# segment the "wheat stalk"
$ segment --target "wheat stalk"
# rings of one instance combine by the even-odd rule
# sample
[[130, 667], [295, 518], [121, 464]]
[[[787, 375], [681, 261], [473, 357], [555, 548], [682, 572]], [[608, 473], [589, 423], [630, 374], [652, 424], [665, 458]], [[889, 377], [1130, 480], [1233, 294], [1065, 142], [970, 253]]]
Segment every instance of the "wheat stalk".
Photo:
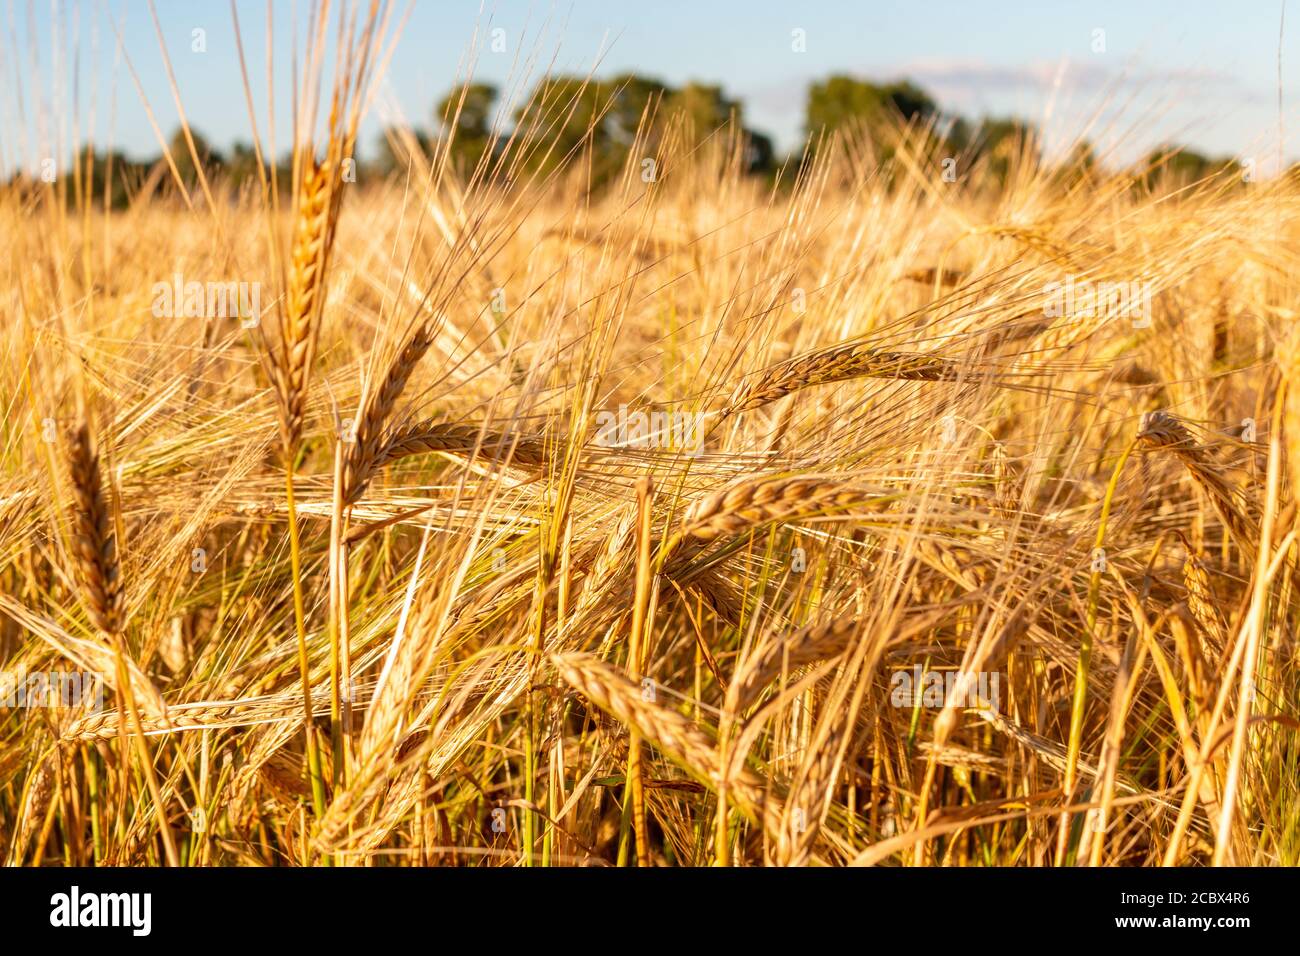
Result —
[[[310, 715], [305, 609], [302, 580], [301, 551], [294, 491], [295, 460], [302, 437], [310, 371], [321, 324], [321, 313], [325, 297], [325, 283], [342, 195], [333, 182], [334, 161], [343, 147], [332, 114], [327, 159], [319, 164], [308, 150], [302, 152], [303, 167], [295, 200], [290, 272], [284, 306], [281, 310], [281, 342], [273, 369], [278, 399], [279, 421], [285, 464], [285, 487], [290, 543], [295, 632], [305, 714]], [[320, 759], [310, 724], [306, 728], [306, 749], [314, 793], [314, 807], [318, 816], [323, 811], [324, 795], [320, 771]]]

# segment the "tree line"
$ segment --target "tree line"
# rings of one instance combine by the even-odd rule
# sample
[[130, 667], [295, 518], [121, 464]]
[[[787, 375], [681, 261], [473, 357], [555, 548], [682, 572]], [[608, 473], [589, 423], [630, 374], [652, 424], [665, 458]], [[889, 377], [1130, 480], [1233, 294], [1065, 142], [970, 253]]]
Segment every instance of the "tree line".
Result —
[[[1038, 150], [1034, 127], [1018, 119], [989, 117], [973, 119], [945, 112], [928, 92], [908, 80], [881, 84], [848, 75], [834, 75], [810, 85], [805, 102], [804, 141], [792, 156], [779, 156], [770, 137], [748, 126], [742, 105], [717, 85], [690, 82], [678, 88], [650, 77], [629, 73], [604, 79], [570, 76], [545, 77], [521, 103], [507, 112], [494, 85], [479, 82], [455, 88], [435, 105], [429, 125], [382, 131], [371, 160], [357, 163], [357, 176], [388, 176], [406, 169], [414, 149], [431, 156], [435, 148], [444, 148], [452, 165], [465, 175], [506, 165], [505, 155], [512, 133], [521, 150], [509, 160], [512, 171], [545, 174], [578, 155], [585, 159], [593, 188], [611, 182], [625, 170], [635, 149], [638, 157], [654, 155], [669, 136], [694, 147], [716, 136], [732, 135], [745, 173], [772, 178], [779, 167], [808, 161], [835, 131], [870, 146], [877, 162], [888, 163], [900, 123], [927, 131], [943, 156], [958, 157], [966, 170], [979, 161], [995, 179], [1004, 178], [1015, 153]], [[137, 162], [118, 150], [113, 153], [82, 151], [68, 175], [22, 175], [23, 180], [74, 181], [83, 192], [121, 208], [143, 189], [169, 190], [174, 187], [161, 156]], [[1151, 182], [1193, 182], [1227, 169], [1243, 168], [1234, 158], [1212, 158], [1183, 147], [1165, 146], [1152, 151], [1139, 165], [1139, 175]], [[237, 142], [227, 152], [214, 147], [196, 130], [190, 130], [204, 172], [238, 190], [258, 186], [257, 156], [251, 145]], [[179, 177], [188, 187], [197, 184], [198, 174], [183, 132], [177, 129], [168, 146]], [[1070, 158], [1073, 169], [1086, 169], [1096, 163], [1090, 146], [1082, 143]], [[272, 172], [285, 188], [290, 184], [291, 156], [278, 159]]]

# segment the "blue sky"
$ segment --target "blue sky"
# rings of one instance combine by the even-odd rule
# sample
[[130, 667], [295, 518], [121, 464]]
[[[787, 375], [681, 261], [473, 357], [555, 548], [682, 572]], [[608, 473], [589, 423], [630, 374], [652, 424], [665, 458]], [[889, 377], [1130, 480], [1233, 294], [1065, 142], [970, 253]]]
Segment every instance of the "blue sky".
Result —
[[[1065, 142], [1095, 118], [1089, 137], [1123, 161], [1164, 140], [1185, 142], [1211, 153], [1259, 158], [1261, 170], [1270, 168], [1278, 146], [1278, 40], [1282, 0], [1231, 2], [1018, 2], [865, 0], [861, 2], [707, 2], [703, 0], [571, 0], [564, 2], [416, 0], [387, 72], [383, 94], [363, 133], [370, 148], [385, 116], [429, 125], [432, 104], [473, 64], [475, 78], [515, 88], [546, 69], [603, 74], [633, 70], [677, 84], [691, 79], [719, 83], [744, 105], [748, 124], [773, 135], [782, 150], [799, 143], [808, 82], [837, 71], [884, 81], [908, 76], [934, 94], [945, 108], [968, 115], [1017, 115], [1043, 125], [1050, 142]], [[178, 122], [147, 0], [0, 1], [0, 161], [6, 168], [54, 151], [41, 143], [70, 142], [74, 126], [87, 127], [93, 103], [96, 135], [142, 157], [156, 152], [155, 137], [130, 74], [118, 55], [111, 14], [160, 127], [169, 134]], [[187, 116], [218, 147], [250, 136], [228, 3], [223, 0], [157, 0], [158, 16]], [[261, 120], [265, 124], [266, 6], [259, 0], [236, 0]], [[1282, 43], [1283, 130], [1300, 130], [1300, 4], [1295, 4]], [[294, 10], [301, 18], [305, 3], [273, 0], [277, 111], [287, 119]], [[505, 54], [490, 51], [491, 30], [504, 30]], [[206, 52], [192, 52], [193, 30], [205, 29]], [[1293, 132], [1285, 138], [1288, 158], [1300, 152]], [[804, 31], [806, 50], [792, 49], [795, 29]], [[1098, 30], [1104, 31], [1104, 50], [1095, 50]]]

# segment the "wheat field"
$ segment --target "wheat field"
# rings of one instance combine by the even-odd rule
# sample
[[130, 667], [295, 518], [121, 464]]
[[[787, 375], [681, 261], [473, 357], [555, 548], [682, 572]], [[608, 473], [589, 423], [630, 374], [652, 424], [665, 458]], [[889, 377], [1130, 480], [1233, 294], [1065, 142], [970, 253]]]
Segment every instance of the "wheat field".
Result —
[[[408, 150], [405, 168], [389, 176], [344, 177], [389, 34], [361, 16], [333, 73], [307, 58], [291, 179], [236, 187], [215, 175], [178, 189], [167, 169], [123, 210], [86, 188], [14, 182], [0, 192], [0, 669], [14, 676], [78, 673], [102, 682], [102, 703], [0, 709], [0, 852], [10, 865], [965, 866], [1296, 865], [1300, 860], [1300, 705], [1295, 487], [1300, 483], [1300, 349], [1295, 301], [1300, 195], [1290, 178], [1245, 183], [1230, 171], [1190, 183], [1043, 159], [1026, 142], [945, 182], [936, 130], [900, 121], [886, 146], [838, 133], [770, 180], [745, 173], [743, 136], [647, 118], [625, 169], [597, 190], [582, 144], [559, 155], [545, 125], [505, 132], [477, 165], [452, 163], [449, 142]], [[213, 315], [210, 284], [258, 283], [257, 308]]]

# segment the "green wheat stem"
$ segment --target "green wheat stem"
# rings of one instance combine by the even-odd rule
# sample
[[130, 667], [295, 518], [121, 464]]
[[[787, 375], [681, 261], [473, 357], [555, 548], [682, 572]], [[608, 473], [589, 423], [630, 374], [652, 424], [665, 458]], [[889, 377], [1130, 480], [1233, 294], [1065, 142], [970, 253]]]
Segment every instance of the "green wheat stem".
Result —
[[[1070, 799], [1075, 787], [1080, 754], [1089, 675], [1098, 611], [1100, 586], [1103, 569], [1094, 561], [1090, 576], [1086, 625], [1082, 637], [1075, 679], [1067, 754], [1063, 785], [1066, 802]], [[1122, 452], [1107, 486], [1094, 545], [1094, 552], [1103, 546], [1114, 497], [1123, 468], [1136, 445], [1136, 439], [1132, 439]], [[1070, 813], [1066, 812], [1062, 818], [1062, 833], [1069, 826]], [[1058, 844], [1058, 866], [1062, 860], [1060, 849], [1063, 844]]]

